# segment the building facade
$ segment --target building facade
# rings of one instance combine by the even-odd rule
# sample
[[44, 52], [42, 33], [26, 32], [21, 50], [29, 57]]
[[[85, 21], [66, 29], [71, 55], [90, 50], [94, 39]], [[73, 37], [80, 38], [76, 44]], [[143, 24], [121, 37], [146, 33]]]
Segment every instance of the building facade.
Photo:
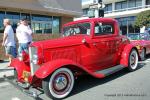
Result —
[[34, 33], [40, 34], [47, 33], [60, 33], [60, 28], [61, 30], [62, 25], [73, 20], [73, 18], [81, 15], [82, 14], [81, 5], [81, 1], [79, 0], [40, 0], [0, 0], [0, 33], [2, 33], [4, 29], [3, 24], [3, 19], [5, 18], [9, 18], [11, 21], [13, 29], [15, 30], [20, 19], [25, 18], [29, 19], [29, 23]]
[[[117, 19], [119, 23], [120, 27], [121, 30], [123, 35], [125, 35], [129, 33], [135, 33], [140, 32], [140, 28], [135, 28], [134, 26], [134, 22], [136, 18], [136, 15], [141, 12], [143, 11], [150, 10], [150, 0], [102, 0], [105, 5], [104, 12], [105, 10], [105, 14], [104, 17], [113, 18]], [[81, 18], [87, 18], [87, 16], [89, 9], [89, 5], [95, 2], [97, 0], [82, 0], [82, 5], [83, 17]]]

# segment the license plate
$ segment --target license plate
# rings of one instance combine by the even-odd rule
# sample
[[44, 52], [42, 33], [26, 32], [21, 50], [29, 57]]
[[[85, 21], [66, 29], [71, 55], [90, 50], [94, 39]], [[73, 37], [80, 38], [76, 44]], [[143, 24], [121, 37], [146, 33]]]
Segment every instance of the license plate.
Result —
[[30, 76], [30, 72], [24, 71], [23, 72], [23, 77], [24, 79], [29, 77]]

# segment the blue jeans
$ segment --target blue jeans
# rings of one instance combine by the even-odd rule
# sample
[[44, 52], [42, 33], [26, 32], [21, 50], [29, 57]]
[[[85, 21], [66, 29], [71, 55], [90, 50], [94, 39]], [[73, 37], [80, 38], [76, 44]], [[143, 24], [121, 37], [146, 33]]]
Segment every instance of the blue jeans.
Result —
[[5, 48], [6, 54], [12, 55], [15, 59], [16, 56], [16, 52], [15, 48], [17, 47], [13, 46], [6, 46]]
[[18, 54], [21, 54], [24, 50], [27, 54], [28, 53], [29, 43], [19, 43]]

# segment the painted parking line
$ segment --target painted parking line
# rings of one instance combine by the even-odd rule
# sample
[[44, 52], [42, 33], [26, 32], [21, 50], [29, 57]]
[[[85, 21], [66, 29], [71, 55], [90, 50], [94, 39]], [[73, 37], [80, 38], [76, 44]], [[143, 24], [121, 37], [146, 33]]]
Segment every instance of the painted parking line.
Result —
[[22, 100], [17, 97], [14, 97], [10, 100]]

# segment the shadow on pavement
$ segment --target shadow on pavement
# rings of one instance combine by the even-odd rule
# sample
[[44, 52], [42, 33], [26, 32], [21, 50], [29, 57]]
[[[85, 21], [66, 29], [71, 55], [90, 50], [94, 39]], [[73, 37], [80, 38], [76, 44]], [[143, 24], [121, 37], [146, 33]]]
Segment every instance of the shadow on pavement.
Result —
[[0, 63], [6, 63], [10, 61], [0, 60]]
[[[106, 84], [104, 83], [110, 82], [116, 79], [129, 73], [127, 70], [128, 69], [124, 69], [111, 75], [101, 79], [95, 78], [91, 76], [87, 75], [85, 75], [80, 77], [76, 80], [74, 88], [70, 96], [72, 96], [84, 91], [85, 91], [91, 88], [95, 87], [99, 85]], [[143, 63], [139, 63], [138, 65], [138, 69], [136, 70], [139, 70], [145, 66], [147, 64]]]
[[146, 54], [146, 59], [150, 59], [150, 54], [148, 54], [147, 56]]

